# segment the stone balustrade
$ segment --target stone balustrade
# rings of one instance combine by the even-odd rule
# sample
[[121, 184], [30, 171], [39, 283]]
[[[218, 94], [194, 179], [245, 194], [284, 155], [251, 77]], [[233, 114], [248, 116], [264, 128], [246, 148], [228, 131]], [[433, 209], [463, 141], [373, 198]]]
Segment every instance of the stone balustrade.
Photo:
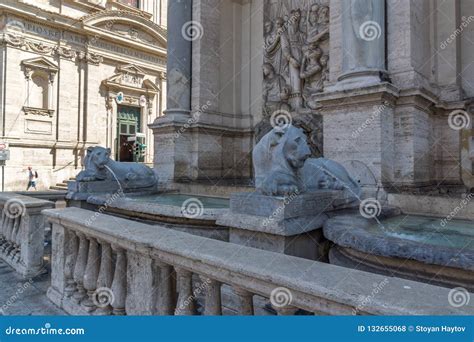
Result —
[[53, 225], [52, 285], [48, 290], [48, 298], [70, 314], [91, 315], [218, 315], [231, 313], [243, 315], [258, 314], [256, 302], [263, 299], [267, 307], [271, 304], [278, 315], [293, 315], [297, 311], [316, 314], [345, 315], [359, 314], [390, 315], [424, 314], [429, 315], [460, 315], [473, 313], [473, 303], [458, 308], [448, 305], [449, 289], [397, 278], [392, 278], [285, 255], [219, 241], [107, 215], [96, 216], [93, 224], [87, 225], [94, 212], [76, 208], [68, 208], [42, 211]]
[[45, 226], [44, 218], [41, 212], [43, 209], [54, 208], [54, 203], [47, 201], [12, 193], [0, 193], [1, 222], [0, 223], [0, 258], [1, 258], [23, 276], [27, 278], [33, 277], [45, 271], [43, 266], [44, 250]]

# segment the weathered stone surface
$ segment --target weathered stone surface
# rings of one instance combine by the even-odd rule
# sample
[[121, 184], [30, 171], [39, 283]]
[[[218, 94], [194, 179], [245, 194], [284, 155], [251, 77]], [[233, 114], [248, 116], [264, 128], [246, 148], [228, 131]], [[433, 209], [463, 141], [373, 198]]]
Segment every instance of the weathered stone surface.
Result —
[[406, 259], [394, 257], [386, 257], [374, 254], [370, 254], [358, 251], [354, 249], [334, 245], [330, 248], [329, 255], [329, 261], [331, 264], [367, 272], [417, 281], [433, 285], [447, 287], [451, 289], [461, 287], [470, 292], [474, 292], [474, 272], [458, 268], [424, 263], [413, 259]]
[[295, 193], [294, 195], [277, 197], [275, 196], [267, 196], [256, 193], [238, 193], [232, 194], [230, 201], [230, 212], [237, 214], [243, 214], [263, 217], [275, 220], [282, 220], [292, 218], [311, 216], [317, 216], [325, 211], [332, 209], [332, 201], [338, 196], [339, 192], [331, 190], [320, 190], [322, 191], [307, 193]]
[[453, 215], [458, 219], [474, 220], [474, 204], [472, 201], [472, 192], [464, 196], [458, 196], [454, 195], [449, 197], [441, 196], [416, 195], [392, 193], [388, 195], [388, 201], [390, 205], [397, 206], [406, 214], [421, 215], [433, 216], [443, 218]]
[[[464, 242], [463, 246], [430, 243], [424, 240], [424, 235], [432, 236], [436, 232], [440, 240], [449, 239], [449, 235], [443, 236], [439, 231], [444, 227], [434, 227], [432, 232], [419, 228], [411, 232], [411, 235], [403, 236], [406, 233], [394, 231], [390, 227], [384, 228], [384, 220], [379, 224], [374, 220], [365, 219], [359, 215], [345, 215], [332, 218], [325, 223], [323, 229], [325, 237], [337, 244], [344, 247], [351, 248], [367, 253], [384, 256], [418, 260], [422, 263], [461, 268], [467, 270], [474, 271], [474, 238], [472, 236], [465, 236]], [[435, 220], [439, 225], [441, 220]], [[456, 220], [450, 221], [454, 225]], [[403, 219], [400, 225], [403, 226]]]
[[[314, 229], [310, 231], [290, 236], [279, 234], [274, 234], [243, 229], [231, 228], [229, 234], [229, 242], [236, 244], [259, 249], [298, 257], [312, 260], [316, 260], [326, 262], [329, 247], [328, 242], [323, 236], [321, 229]], [[307, 226], [312, 227], [320, 228], [325, 220], [325, 216], [314, 220]]]
[[[252, 293], [267, 297], [276, 286], [282, 286], [290, 289], [293, 295], [292, 305], [312, 312], [316, 311], [334, 314], [353, 314], [354, 310], [360, 306], [360, 298], [370, 296], [373, 284], [385, 282], [383, 292], [358, 311], [365, 314], [385, 315], [446, 314], [468, 315], [472, 313], [474, 303], [469, 303], [461, 308], [455, 308], [448, 303], [448, 289], [397, 278], [391, 278], [289, 256], [203, 238], [154, 226], [147, 225], [118, 218], [114, 218], [103, 215], [97, 218], [94, 228], [88, 228], [85, 223], [87, 215], [84, 210], [73, 208], [43, 211], [51, 221], [76, 229], [90, 235], [100, 235], [111, 243], [172, 265], [236, 287], [240, 287]], [[348, 277], [354, 281], [347, 282]]]
[[311, 231], [321, 227], [327, 217], [324, 212], [333, 209], [332, 204], [338, 193], [337, 191], [324, 190], [313, 193], [294, 194], [294, 195], [287, 197], [266, 196], [255, 193], [239, 193], [231, 195], [230, 210], [216, 220], [219, 225], [282, 236], [291, 236]]
[[186, 219], [190, 220], [208, 222], [215, 222], [218, 216], [221, 215], [227, 211], [227, 209], [209, 208], [204, 208], [195, 215], [190, 215], [185, 212], [181, 206], [171, 205], [158, 205], [152, 202], [138, 201], [125, 197], [97, 196], [90, 196], [87, 201], [88, 203], [104, 207], [104, 209], [111, 208], [126, 210], [126, 211], [151, 215], [159, 217], [160, 216], [165, 217]]
[[0, 223], [0, 257], [20, 274], [26, 278], [33, 277], [45, 272], [44, 261], [45, 218], [41, 215], [41, 210], [55, 207], [54, 203], [48, 201], [11, 193], [0, 193], [0, 208], [2, 208], [2, 219]]

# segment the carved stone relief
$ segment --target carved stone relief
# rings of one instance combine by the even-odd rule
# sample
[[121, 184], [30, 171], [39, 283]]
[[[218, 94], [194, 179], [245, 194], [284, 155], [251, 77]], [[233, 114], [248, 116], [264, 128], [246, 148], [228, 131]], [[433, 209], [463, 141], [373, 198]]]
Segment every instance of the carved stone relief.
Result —
[[264, 78], [264, 115], [268, 116], [277, 109], [301, 112], [305, 110], [317, 110], [319, 106], [313, 95], [322, 92], [324, 88], [324, 84], [328, 77], [329, 45], [329, 8], [326, 1], [320, 0], [309, 1], [305, 0], [291, 0], [278, 1], [266, 0], [265, 4], [264, 41], [264, 64], [263, 68]]
[[264, 55], [263, 74], [264, 78], [263, 91], [263, 120], [254, 128], [257, 141], [272, 129], [273, 116], [279, 112], [287, 112], [292, 123], [296, 126], [302, 128], [307, 136], [313, 158], [322, 156], [323, 145], [322, 130], [322, 120], [318, 112], [320, 105], [316, 99], [317, 94], [324, 91], [326, 83], [329, 79], [329, 0], [265, 0], [264, 16]]

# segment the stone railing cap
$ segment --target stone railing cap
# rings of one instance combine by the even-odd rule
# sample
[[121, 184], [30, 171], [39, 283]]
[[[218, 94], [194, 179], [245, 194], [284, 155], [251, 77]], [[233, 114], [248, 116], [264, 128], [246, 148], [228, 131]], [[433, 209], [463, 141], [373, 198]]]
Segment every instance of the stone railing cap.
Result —
[[[178, 259], [183, 258], [190, 260], [189, 267], [203, 264], [235, 274], [252, 278], [256, 281], [286, 287], [292, 291], [303, 293], [356, 308], [361, 304], [361, 298], [371, 298], [364, 306], [362, 311], [378, 315], [470, 315], [474, 310], [474, 302], [459, 308], [450, 307], [448, 300], [449, 289], [403, 279], [384, 276], [295, 257], [201, 237], [165, 228], [158, 225], [153, 226], [108, 215], [96, 215], [95, 212], [72, 208], [44, 210], [43, 213], [52, 221], [102, 237], [106, 236], [114, 243], [118, 241], [129, 249], [152, 254], [160, 252], [172, 254]], [[376, 284], [384, 284], [378, 295], [372, 295]], [[87, 227], [85, 222], [94, 216], [93, 227]], [[249, 290], [252, 291], [253, 285], [249, 284]]]
[[18, 194], [14, 193], [2, 192], [4, 193], [0, 193], [0, 205], [3, 205], [10, 200], [15, 200], [21, 202], [24, 206], [28, 208], [39, 207], [54, 207], [54, 203], [53, 202], [28, 196]]

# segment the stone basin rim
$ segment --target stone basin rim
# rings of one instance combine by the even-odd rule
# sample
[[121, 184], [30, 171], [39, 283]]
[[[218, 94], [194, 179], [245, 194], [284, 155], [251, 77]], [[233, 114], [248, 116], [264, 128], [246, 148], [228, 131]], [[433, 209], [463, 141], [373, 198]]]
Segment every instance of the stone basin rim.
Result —
[[[372, 220], [363, 218], [358, 215], [344, 215], [329, 219], [323, 226], [323, 232], [325, 237], [329, 240], [340, 246], [361, 251], [365, 253], [378, 255], [388, 257], [395, 257], [416, 260], [425, 263], [448, 267], [460, 268], [465, 270], [474, 271], [474, 252], [467, 250], [463, 251], [461, 259], [459, 256], [459, 250], [456, 248], [436, 245], [399, 238], [391, 236], [382, 236], [371, 234], [365, 227], [372, 224]], [[412, 216], [421, 216], [419, 215], [409, 215]]]
[[[186, 217], [182, 212], [181, 208], [175, 205], [156, 203], [144, 201], [137, 201], [130, 197], [126, 196], [115, 199], [111, 204], [107, 204], [108, 207], [118, 209], [133, 211], [145, 214], [181, 218], [190, 220], [211, 221], [216, 222], [217, 217], [228, 211], [228, 208], [203, 208], [202, 216], [196, 217]], [[88, 203], [101, 206], [108, 202], [109, 197], [105, 195], [100, 196], [90, 196], [87, 200]], [[186, 193], [181, 195], [187, 195]]]

